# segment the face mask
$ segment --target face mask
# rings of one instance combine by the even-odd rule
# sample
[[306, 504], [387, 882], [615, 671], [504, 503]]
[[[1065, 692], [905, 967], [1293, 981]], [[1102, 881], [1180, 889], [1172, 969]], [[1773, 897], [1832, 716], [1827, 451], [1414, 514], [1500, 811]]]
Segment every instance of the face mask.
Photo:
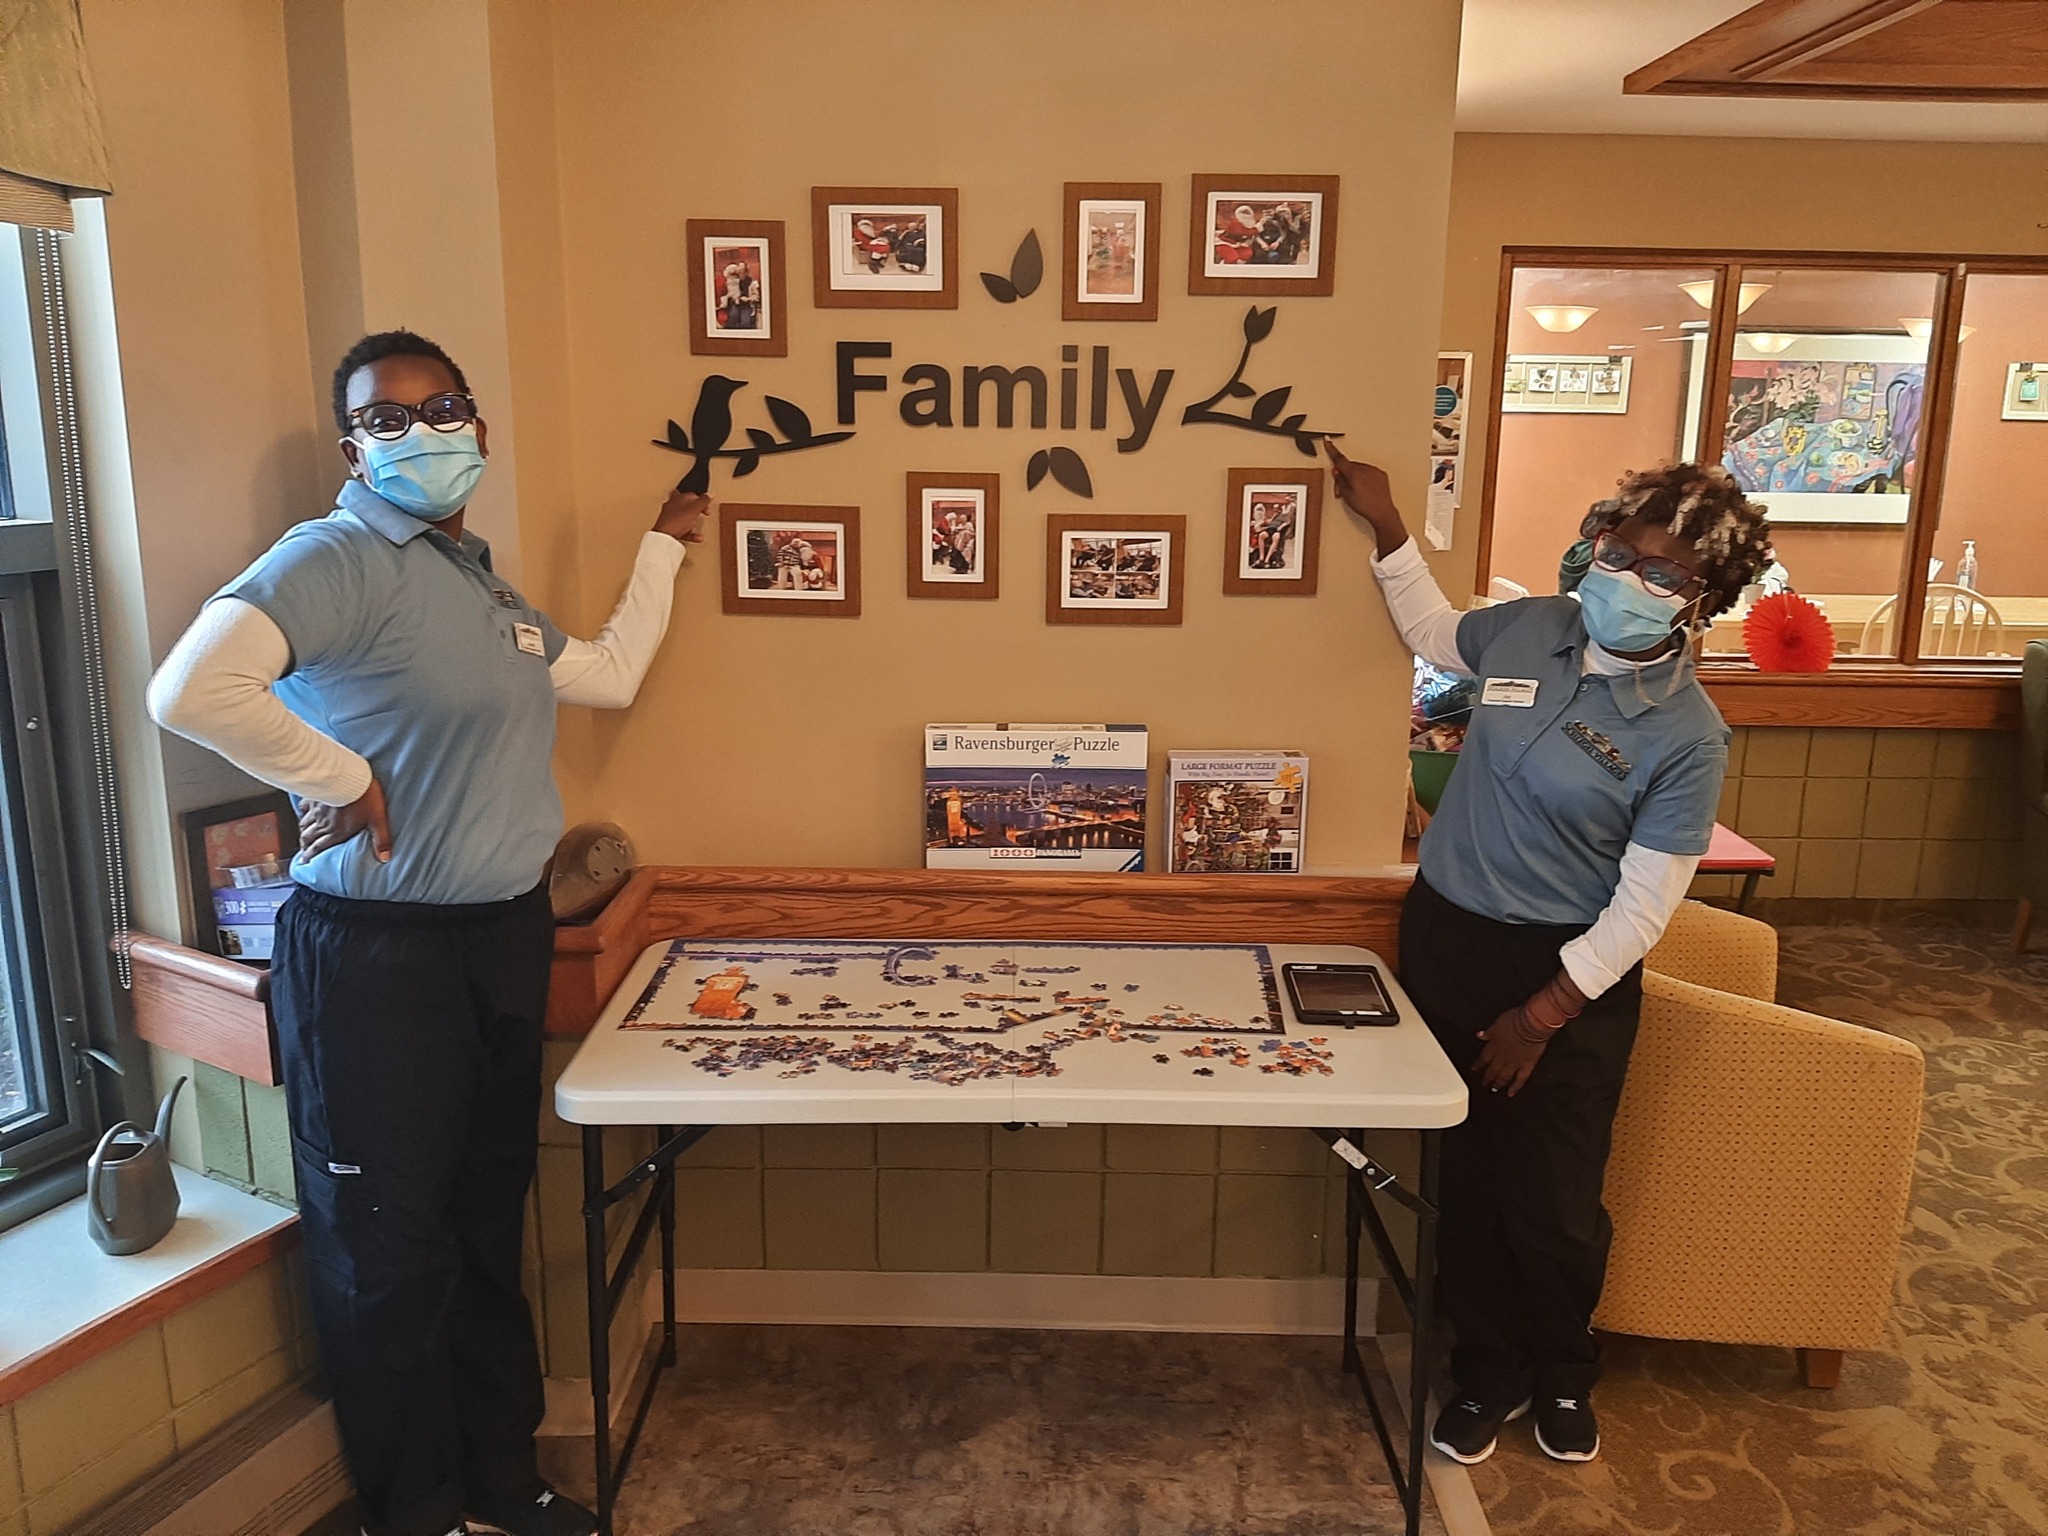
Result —
[[473, 424], [451, 431], [440, 431], [416, 421], [402, 439], [357, 439], [362, 473], [371, 491], [414, 517], [437, 522], [458, 512], [469, 499], [486, 465]]
[[1661, 597], [1646, 590], [1632, 574], [1615, 573], [1596, 567], [1587, 572], [1576, 589], [1589, 636], [1607, 651], [1619, 653], [1642, 652], [1658, 645], [1669, 637], [1689, 600], [1677, 597]]

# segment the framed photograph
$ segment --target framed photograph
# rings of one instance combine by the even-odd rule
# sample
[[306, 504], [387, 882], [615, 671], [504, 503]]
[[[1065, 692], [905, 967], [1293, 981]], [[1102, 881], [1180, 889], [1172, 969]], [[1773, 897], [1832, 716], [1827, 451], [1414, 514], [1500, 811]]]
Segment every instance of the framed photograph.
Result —
[[[1799, 333], [1779, 352], [1759, 352], [1738, 332], [1725, 401], [1719, 404], [1725, 422], [1723, 462], [1746, 495], [1765, 507], [1774, 524], [1905, 525], [1919, 481], [1918, 452], [1928, 411], [1926, 342], [1896, 332], [1816, 331]], [[1707, 409], [1708, 349], [1703, 341], [1690, 341], [1680, 442], [1697, 442], [1702, 416]]]
[[1516, 355], [1507, 360], [1503, 374], [1502, 412], [1542, 412], [1566, 414], [1626, 414], [1628, 405], [1631, 358], [1617, 357]]
[[1162, 186], [1157, 183], [1066, 183], [1065, 191], [1062, 319], [1155, 321], [1158, 313], [1159, 250]]
[[271, 959], [274, 926], [279, 909], [296, 888], [288, 869], [299, 844], [297, 820], [290, 797], [279, 790], [181, 814], [197, 949], [266, 967]]
[[1047, 622], [1058, 624], [1138, 624], [1177, 625], [1182, 623], [1186, 518], [1182, 515], [1110, 517], [1084, 513], [1050, 515], [1047, 524]]
[[950, 309], [958, 308], [958, 267], [957, 188], [812, 188], [814, 303], [820, 308], [917, 308]]
[[906, 476], [907, 595], [913, 598], [994, 599], [1000, 595], [999, 474], [911, 473]]
[[2008, 364], [2001, 418], [2005, 420], [2048, 421], [2048, 362], [2023, 361]]
[[729, 614], [765, 614], [795, 617], [858, 617], [860, 610], [859, 508], [725, 503], [720, 510], [723, 611]]
[[1190, 294], [1281, 297], [1327, 296], [1333, 293], [1340, 177], [1332, 176], [1238, 176], [1198, 175], [1193, 178], [1189, 282]]
[[788, 349], [783, 223], [779, 221], [693, 220], [686, 221], [690, 299], [692, 355], [787, 356]]
[[1312, 596], [1317, 589], [1323, 474], [1322, 470], [1237, 468], [1229, 471], [1223, 590], [1229, 594], [1255, 596]]

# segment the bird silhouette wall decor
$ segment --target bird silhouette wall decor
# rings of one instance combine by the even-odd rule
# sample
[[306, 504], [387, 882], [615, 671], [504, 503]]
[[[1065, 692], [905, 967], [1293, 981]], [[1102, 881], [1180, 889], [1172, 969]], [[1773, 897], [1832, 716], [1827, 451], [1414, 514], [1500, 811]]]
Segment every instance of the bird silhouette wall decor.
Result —
[[679, 492], [704, 494], [709, 490], [713, 461], [720, 459], [732, 460], [735, 479], [753, 473], [763, 457], [827, 446], [853, 438], [853, 431], [816, 432], [807, 413], [789, 400], [770, 395], [764, 397], [767, 413], [782, 437], [758, 427], [746, 428], [747, 447], [727, 447], [734, 425], [732, 400], [748, 382], [714, 374], [702, 380], [688, 431], [672, 418], [667, 423], [667, 436], [651, 440], [655, 446], [692, 457], [693, 463], [676, 487]]

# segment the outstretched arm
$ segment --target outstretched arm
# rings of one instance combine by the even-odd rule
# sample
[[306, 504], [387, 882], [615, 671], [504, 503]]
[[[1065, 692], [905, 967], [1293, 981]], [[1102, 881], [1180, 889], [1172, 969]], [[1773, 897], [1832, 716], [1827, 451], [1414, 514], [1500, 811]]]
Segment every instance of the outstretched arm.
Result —
[[1442, 593], [1394, 505], [1386, 474], [1375, 465], [1347, 459], [1328, 438], [1324, 439], [1339, 499], [1372, 527], [1376, 544], [1372, 568], [1398, 632], [1412, 652], [1439, 669], [1464, 673], [1470, 671], [1457, 646], [1457, 631], [1461, 616]]
[[549, 669], [557, 701], [600, 708], [623, 708], [631, 704], [669, 623], [676, 574], [684, 563], [686, 545], [702, 542], [711, 501], [704, 496], [675, 492], [666, 500], [653, 530], [643, 536], [628, 583], [608, 622], [593, 640], [569, 639]]

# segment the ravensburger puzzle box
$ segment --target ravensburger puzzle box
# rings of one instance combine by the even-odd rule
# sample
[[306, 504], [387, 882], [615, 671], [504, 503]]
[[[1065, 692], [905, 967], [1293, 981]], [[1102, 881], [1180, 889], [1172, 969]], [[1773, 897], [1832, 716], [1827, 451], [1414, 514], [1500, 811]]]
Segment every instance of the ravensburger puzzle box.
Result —
[[925, 861], [928, 868], [1049, 868], [1120, 871], [1143, 869], [1147, 819], [1148, 733], [1141, 725], [995, 724], [931, 724], [925, 730]]

